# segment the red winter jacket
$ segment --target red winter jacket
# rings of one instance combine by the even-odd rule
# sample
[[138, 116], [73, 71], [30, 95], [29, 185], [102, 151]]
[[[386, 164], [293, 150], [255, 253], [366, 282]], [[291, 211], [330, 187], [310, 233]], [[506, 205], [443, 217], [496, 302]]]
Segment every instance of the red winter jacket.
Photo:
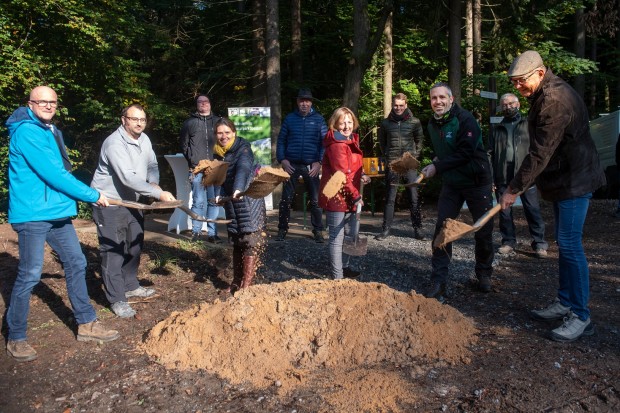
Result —
[[[362, 164], [363, 155], [359, 145], [359, 135], [354, 133], [351, 136], [351, 140], [347, 139], [337, 131], [329, 130], [324, 139], [323, 144], [325, 151], [322, 164], [322, 175], [320, 183], [320, 191], [319, 206], [327, 211], [338, 212], [353, 212], [355, 208], [354, 204], [360, 199], [360, 195], [359, 191], [363, 169]], [[326, 184], [336, 171], [342, 171], [346, 176], [346, 182], [343, 188], [337, 195], [329, 200], [323, 193]]]

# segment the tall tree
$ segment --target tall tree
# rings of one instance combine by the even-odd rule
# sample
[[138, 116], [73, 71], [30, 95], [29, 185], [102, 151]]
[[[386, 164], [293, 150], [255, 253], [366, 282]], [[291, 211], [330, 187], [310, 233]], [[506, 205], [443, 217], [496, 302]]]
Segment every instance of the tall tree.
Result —
[[390, 13], [388, 20], [386, 23], [384, 34], [384, 59], [383, 82], [383, 111], [384, 117], [387, 117], [392, 107], [393, 81], [393, 38], [392, 34], [393, 24], [393, 13]]
[[277, 136], [281, 127], [282, 117], [281, 96], [280, 92], [281, 86], [280, 59], [279, 26], [279, 9], [278, 0], [266, 0], [266, 39], [267, 47], [266, 51], [267, 57], [267, 79], [268, 103], [271, 109], [271, 154], [272, 164], [276, 163]]
[[448, 82], [452, 90], [455, 101], [460, 104], [461, 92], [461, 7], [461, 0], [449, 0], [448, 45]]
[[253, 64], [252, 89], [252, 100], [256, 106], [267, 106], [267, 89], [266, 68], [265, 64], [266, 60], [265, 39], [265, 11], [266, 9], [265, 0], [253, 0], [252, 3], [252, 60]]
[[299, 85], [302, 85], [303, 80], [302, 32], [301, 11], [301, 0], [291, 0], [291, 71], [293, 81]]

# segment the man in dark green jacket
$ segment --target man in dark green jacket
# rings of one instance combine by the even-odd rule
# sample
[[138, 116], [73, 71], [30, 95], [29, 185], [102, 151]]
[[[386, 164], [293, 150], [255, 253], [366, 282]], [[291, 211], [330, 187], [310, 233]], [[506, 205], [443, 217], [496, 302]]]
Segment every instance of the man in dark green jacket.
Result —
[[[442, 186], [437, 205], [438, 215], [433, 239], [437, 236], [447, 218], [456, 219], [465, 201], [475, 221], [492, 207], [492, 179], [489, 161], [482, 140], [480, 127], [471, 113], [459, 107], [454, 101], [450, 87], [445, 83], [436, 83], [430, 90], [431, 107], [434, 113], [428, 125], [428, 129], [436, 156], [431, 164], [425, 167], [421, 173], [430, 178], [437, 174], [442, 175]], [[493, 221], [491, 220], [475, 233], [475, 268], [479, 289], [483, 292], [491, 292], [492, 261], [494, 256], [492, 241]], [[432, 256], [432, 273], [431, 278], [432, 286], [426, 296], [443, 301], [445, 296], [448, 273], [452, 252], [452, 244], [448, 243], [444, 248], [434, 248]]]
[[[409, 152], [414, 158], [418, 158], [421, 151], [424, 136], [421, 122], [414, 116], [407, 106], [407, 96], [402, 93], [397, 93], [393, 99], [393, 108], [387, 117], [382, 121], [379, 131], [379, 142], [386, 163], [385, 176], [385, 181], [387, 189], [382, 231], [375, 239], [383, 240], [389, 236], [390, 228], [393, 221], [397, 188], [394, 184], [398, 184], [402, 176], [393, 172], [389, 166], [390, 162], [400, 158], [405, 152]], [[421, 225], [421, 215], [417, 189], [413, 186], [406, 189], [409, 195], [411, 220], [414, 231], [414, 238], [421, 240], [425, 237], [419, 232]], [[405, 176], [407, 183], [414, 182], [417, 178], [416, 170], [410, 170]]]

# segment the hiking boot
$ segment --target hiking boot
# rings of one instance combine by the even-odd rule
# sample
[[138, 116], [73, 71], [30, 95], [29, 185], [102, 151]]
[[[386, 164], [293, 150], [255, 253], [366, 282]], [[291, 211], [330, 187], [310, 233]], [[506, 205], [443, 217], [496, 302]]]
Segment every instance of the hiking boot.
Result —
[[507, 255], [513, 253], [514, 251], [514, 247], [508, 244], [504, 244], [498, 249], [498, 253], [503, 255]]
[[284, 241], [288, 231], [284, 229], [279, 229], [278, 232], [278, 234], [275, 240], [276, 241]]
[[388, 237], [390, 232], [390, 228], [384, 228], [382, 232], [376, 236], [375, 235], [375, 239], [380, 241], [384, 240]]
[[156, 291], [155, 289], [151, 288], [147, 288], [140, 286], [136, 289], [131, 291], [127, 291], [125, 294], [126, 298], [134, 297], [147, 298], [154, 295]]
[[343, 268], [343, 277], [345, 278], [349, 278], [354, 279], [360, 276], [361, 273], [358, 271], [353, 270], [348, 267], [344, 267], [346, 268]]
[[432, 287], [429, 289], [425, 295], [426, 298], [434, 298], [441, 303], [445, 303], [446, 288], [446, 284], [444, 283], [434, 283]]
[[106, 342], [115, 340], [120, 337], [119, 331], [114, 330], [110, 330], [106, 329], [100, 321], [96, 320], [90, 323], [82, 324], [81, 323], [78, 327], [77, 341], [101, 341]]
[[128, 318], [132, 317], [136, 315], [136, 311], [126, 302], [120, 301], [121, 302], [116, 302], [111, 305], [111, 308], [114, 313], [119, 317], [124, 318]]
[[560, 342], [571, 342], [577, 339], [583, 335], [588, 336], [592, 335], [594, 332], [594, 325], [591, 323], [590, 318], [584, 321], [580, 319], [575, 313], [571, 312], [568, 316], [564, 318], [563, 324], [559, 327], [551, 331], [551, 339]]
[[313, 233], [314, 239], [316, 243], [324, 243], [325, 241], [323, 233], [323, 231], [315, 230]]
[[571, 313], [570, 307], [564, 306], [560, 302], [557, 298], [545, 308], [540, 310], [531, 310], [530, 314], [532, 318], [540, 320], [558, 320], [563, 318]]
[[420, 240], [421, 241], [425, 241], [426, 239], [426, 237], [422, 234], [418, 228], [414, 228], [414, 239]]
[[537, 258], [546, 258], [547, 256], [547, 250], [540, 248], [539, 248], [535, 250], [535, 254]]
[[212, 235], [214, 236], [208, 236], [207, 241], [210, 243], [217, 244], [221, 244], [223, 241], [216, 235]]
[[202, 241], [200, 233], [192, 233], [191, 242], [197, 242]]
[[478, 288], [481, 292], [486, 293], [487, 293], [491, 292], [492, 288], [491, 283], [491, 278], [488, 276], [482, 276], [478, 278]]
[[15, 361], [22, 362], [31, 361], [37, 359], [37, 354], [35, 350], [24, 340], [20, 341], [9, 340], [7, 344], [6, 350], [8, 355], [12, 357]]

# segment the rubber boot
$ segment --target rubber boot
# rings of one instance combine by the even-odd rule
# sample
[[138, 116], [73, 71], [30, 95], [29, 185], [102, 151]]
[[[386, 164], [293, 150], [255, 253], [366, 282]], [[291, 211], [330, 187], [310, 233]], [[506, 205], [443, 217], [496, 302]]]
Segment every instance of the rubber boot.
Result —
[[241, 282], [240, 288], [242, 289], [246, 288], [250, 286], [255, 276], [257, 268], [257, 255], [244, 255], [243, 258], [243, 278]]

